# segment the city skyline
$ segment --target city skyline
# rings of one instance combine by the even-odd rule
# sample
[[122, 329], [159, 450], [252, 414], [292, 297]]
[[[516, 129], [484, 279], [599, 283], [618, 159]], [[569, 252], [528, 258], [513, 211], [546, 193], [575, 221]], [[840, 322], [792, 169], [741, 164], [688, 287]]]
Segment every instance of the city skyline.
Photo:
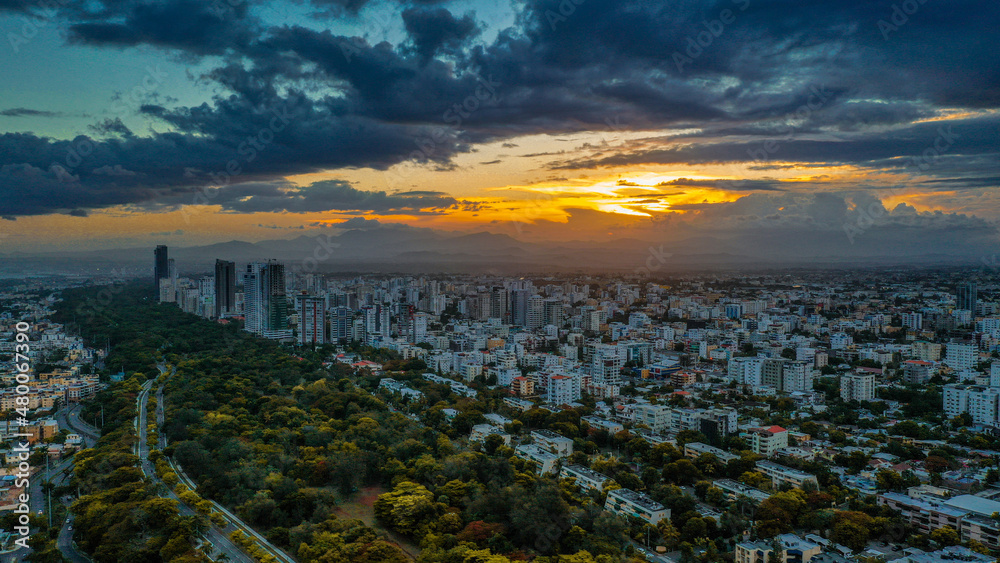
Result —
[[0, 4], [0, 28], [8, 30], [0, 61], [11, 72], [8, 91], [0, 97], [0, 253], [69, 252], [169, 244], [178, 247], [344, 233], [356, 227], [427, 229], [458, 236], [484, 232], [511, 236], [527, 245], [565, 241], [636, 240], [638, 244], [675, 242], [739, 254], [741, 244], [770, 255], [864, 256], [881, 244], [889, 255], [960, 253], [975, 262], [995, 248], [1000, 207], [996, 196], [1000, 65], [986, 47], [995, 41], [998, 6], [984, 2], [932, 3], [879, 1], [828, 6], [746, 0], [666, 4], [538, 1], [494, 3], [459, 1], [430, 5], [401, 2], [195, 3], [188, 0], [47, 7], [18, 0]]

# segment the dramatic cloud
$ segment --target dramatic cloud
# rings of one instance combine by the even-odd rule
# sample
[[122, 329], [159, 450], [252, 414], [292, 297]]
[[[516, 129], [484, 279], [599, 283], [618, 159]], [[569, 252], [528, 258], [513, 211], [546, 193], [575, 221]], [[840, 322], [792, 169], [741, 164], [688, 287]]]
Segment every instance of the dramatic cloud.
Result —
[[7, 117], [58, 117], [64, 115], [60, 112], [56, 112], [23, 108], [13, 108], [0, 111], [0, 116]]
[[[636, 0], [527, 0], [508, 5], [518, 12], [508, 28], [483, 19], [492, 4], [380, 0], [311, 0], [308, 4], [165, 0], [161, 2], [102, 0], [61, 5], [44, 16], [75, 45], [87, 45], [112, 68], [118, 55], [155, 53], [191, 64], [191, 77], [205, 103], [146, 100], [139, 110], [140, 123], [105, 116], [85, 134], [70, 139], [35, 134], [33, 126], [0, 135], [0, 214], [9, 216], [73, 213], [122, 205], [158, 209], [200, 202], [199, 195], [214, 193], [211, 202], [232, 213], [340, 211], [413, 214], [488, 210], [486, 206], [434, 191], [392, 193], [330, 180], [295, 189], [287, 177], [333, 170], [384, 170], [406, 162], [454, 171], [459, 156], [491, 145], [513, 150], [531, 136], [548, 139], [548, 146], [526, 150], [544, 175], [552, 169], [586, 172], [635, 167], [675, 168], [696, 179], [699, 167], [726, 165], [756, 180], [679, 179], [663, 185], [681, 190], [751, 194], [727, 204], [709, 200], [669, 205], [672, 212], [646, 222], [695, 230], [699, 221], [716, 221], [809, 241], [805, 226], [844, 230], [867, 206], [879, 219], [855, 239], [892, 227], [881, 241], [922, 228], [950, 242], [946, 227], [978, 241], [991, 227], [965, 215], [920, 213], [907, 206], [881, 210], [861, 194], [876, 189], [945, 193], [995, 189], [1000, 158], [1000, 60], [993, 54], [1000, 3], [966, 0], [924, 3], [903, 21], [893, 15], [896, 1], [821, 3], [786, 0], [683, 0], [675, 2]], [[837, 167], [893, 177], [880, 183], [854, 174], [853, 185], [836, 184], [840, 195], [802, 194], [803, 183], [783, 180], [779, 172]], [[58, 114], [17, 107], [0, 113], [25, 123]], [[39, 4], [0, 0], [0, 12], [39, 14]], [[616, 143], [581, 141], [552, 146], [575, 134], [622, 136]], [[505, 160], [493, 151], [475, 159], [493, 174]], [[313, 13], [281, 17], [282, 9], [301, 7]], [[819, 178], [808, 185], [810, 191], [825, 191]]]

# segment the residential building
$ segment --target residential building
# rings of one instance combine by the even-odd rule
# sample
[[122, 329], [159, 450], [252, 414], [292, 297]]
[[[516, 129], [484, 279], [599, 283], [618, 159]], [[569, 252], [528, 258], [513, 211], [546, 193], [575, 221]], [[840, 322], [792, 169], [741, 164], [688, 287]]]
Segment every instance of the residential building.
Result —
[[554, 472], [556, 465], [560, 458], [560, 456], [554, 454], [534, 444], [528, 444], [515, 447], [515, 454], [519, 457], [526, 460], [534, 462], [538, 471], [539, 475], [543, 475]]
[[[734, 563], [771, 563], [775, 560], [780, 563], [808, 563], [815, 557], [822, 553], [822, 546], [809, 540], [800, 538], [794, 534], [787, 533], [776, 536], [775, 541], [763, 540], [752, 542], [742, 542], [737, 544], [734, 551]], [[774, 559], [771, 555], [775, 547], [781, 548], [781, 554]]]
[[570, 464], [562, 466], [559, 477], [575, 479], [576, 485], [582, 489], [601, 491], [608, 477], [600, 473], [583, 466]]
[[533, 443], [541, 448], [554, 454], [560, 457], [568, 456], [573, 453], [573, 440], [550, 430], [538, 430], [530, 432]]
[[214, 307], [214, 318], [218, 319], [227, 317], [236, 313], [236, 301], [235, 294], [236, 278], [235, 263], [230, 261], [216, 260], [215, 266], [214, 289], [213, 301]]
[[629, 489], [622, 488], [609, 491], [606, 500], [605, 509], [618, 515], [638, 518], [654, 525], [665, 518], [670, 518], [670, 510], [646, 495]]
[[747, 440], [754, 452], [767, 457], [772, 457], [779, 450], [788, 446], [788, 435], [787, 430], [779, 426], [774, 425], [769, 427], [751, 428], [739, 435]]
[[818, 486], [817, 478], [814, 475], [778, 464], [770, 461], [759, 461], [756, 466], [756, 470], [771, 478], [772, 482], [776, 487], [786, 483], [798, 488], [803, 488], [806, 483], [812, 483], [813, 486]]
[[636, 424], [643, 424], [647, 426], [654, 432], [660, 433], [669, 427], [671, 410], [669, 406], [665, 405], [640, 404], [633, 407], [633, 411], [635, 416], [634, 420]]
[[739, 455], [727, 452], [719, 448], [699, 442], [685, 443], [684, 450], [685, 456], [694, 459], [698, 458], [701, 454], [709, 454], [714, 455], [717, 459], [723, 463], [727, 463], [732, 460], [739, 459]]
[[956, 371], [974, 370], [977, 365], [978, 361], [978, 353], [975, 344], [958, 342], [953, 342], [946, 345], [946, 354], [944, 362], [949, 367]]
[[875, 378], [874, 374], [866, 373], [851, 373], [840, 376], [841, 398], [845, 401], [872, 401], [875, 397]]

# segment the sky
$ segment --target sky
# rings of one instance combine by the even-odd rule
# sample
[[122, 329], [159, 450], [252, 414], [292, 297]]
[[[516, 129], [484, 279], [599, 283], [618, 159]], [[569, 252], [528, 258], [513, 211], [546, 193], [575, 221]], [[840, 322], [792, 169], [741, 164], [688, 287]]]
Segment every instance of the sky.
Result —
[[532, 242], [622, 239], [683, 241], [726, 240], [764, 249], [777, 240], [799, 244], [799, 254], [830, 252], [830, 239], [847, 255], [888, 239], [930, 253], [985, 253], [997, 246], [1000, 215], [1000, 60], [996, 56], [1000, 5], [990, 1], [940, 0], [805, 2], [800, 0], [636, 1], [570, 0], [300, 0], [274, 3], [255, 0], [0, 0], [0, 66], [5, 72], [0, 112], [0, 252], [67, 251], [167, 244], [189, 246], [233, 240], [254, 241], [342, 231], [367, 218], [366, 225], [422, 227], [457, 233], [493, 232]]

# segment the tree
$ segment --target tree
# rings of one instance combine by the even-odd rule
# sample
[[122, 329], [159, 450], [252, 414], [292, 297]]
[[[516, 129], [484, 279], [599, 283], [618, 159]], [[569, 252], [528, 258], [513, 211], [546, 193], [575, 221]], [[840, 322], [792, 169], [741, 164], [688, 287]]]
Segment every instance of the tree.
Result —
[[878, 489], [884, 491], [901, 491], [905, 486], [904, 478], [898, 473], [894, 471], [885, 469], [879, 469], [876, 474], [876, 480]]
[[944, 547], [960, 544], [960, 538], [956, 529], [950, 526], [944, 526], [932, 531], [930, 534], [930, 539], [936, 542], [943, 547]]
[[713, 486], [708, 489], [705, 495], [705, 500], [710, 504], [717, 506], [722, 506], [725, 502], [725, 495], [723, 491], [719, 488]]
[[840, 511], [835, 513], [832, 523], [831, 539], [848, 547], [855, 551], [862, 551], [867, 545], [875, 523], [873, 518], [864, 512], [854, 511]]
[[666, 518], [657, 523], [657, 529], [659, 533], [661, 541], [666, 548], [671, 551], [675, 549], [680, 539], [680, 532], [675, 528], [670, 519]]
[[688, 459], [682, 459], [666, 465], [663, 470], [664, 479], [669, 482], [684, 485], [691, 485], [702, 477], [701, 473], [695, 465]]
[[380, 495], [374, 504], [375, 515], [382, 522], [403, 534], [417, 537], [421, 537], [429, 531], [429, 526], [432, 520], [437, 518], [439, 511], [438, 507], [434, 502], [434, 495], [422, 485], [408, 481], [400, 482], [391, 492]]
[[687, 541], [694, 541], [707, 535], [708, 527], [704, 519], [696, 516], [688, 519], [683, 525], [681, 533], [682, 537]]

